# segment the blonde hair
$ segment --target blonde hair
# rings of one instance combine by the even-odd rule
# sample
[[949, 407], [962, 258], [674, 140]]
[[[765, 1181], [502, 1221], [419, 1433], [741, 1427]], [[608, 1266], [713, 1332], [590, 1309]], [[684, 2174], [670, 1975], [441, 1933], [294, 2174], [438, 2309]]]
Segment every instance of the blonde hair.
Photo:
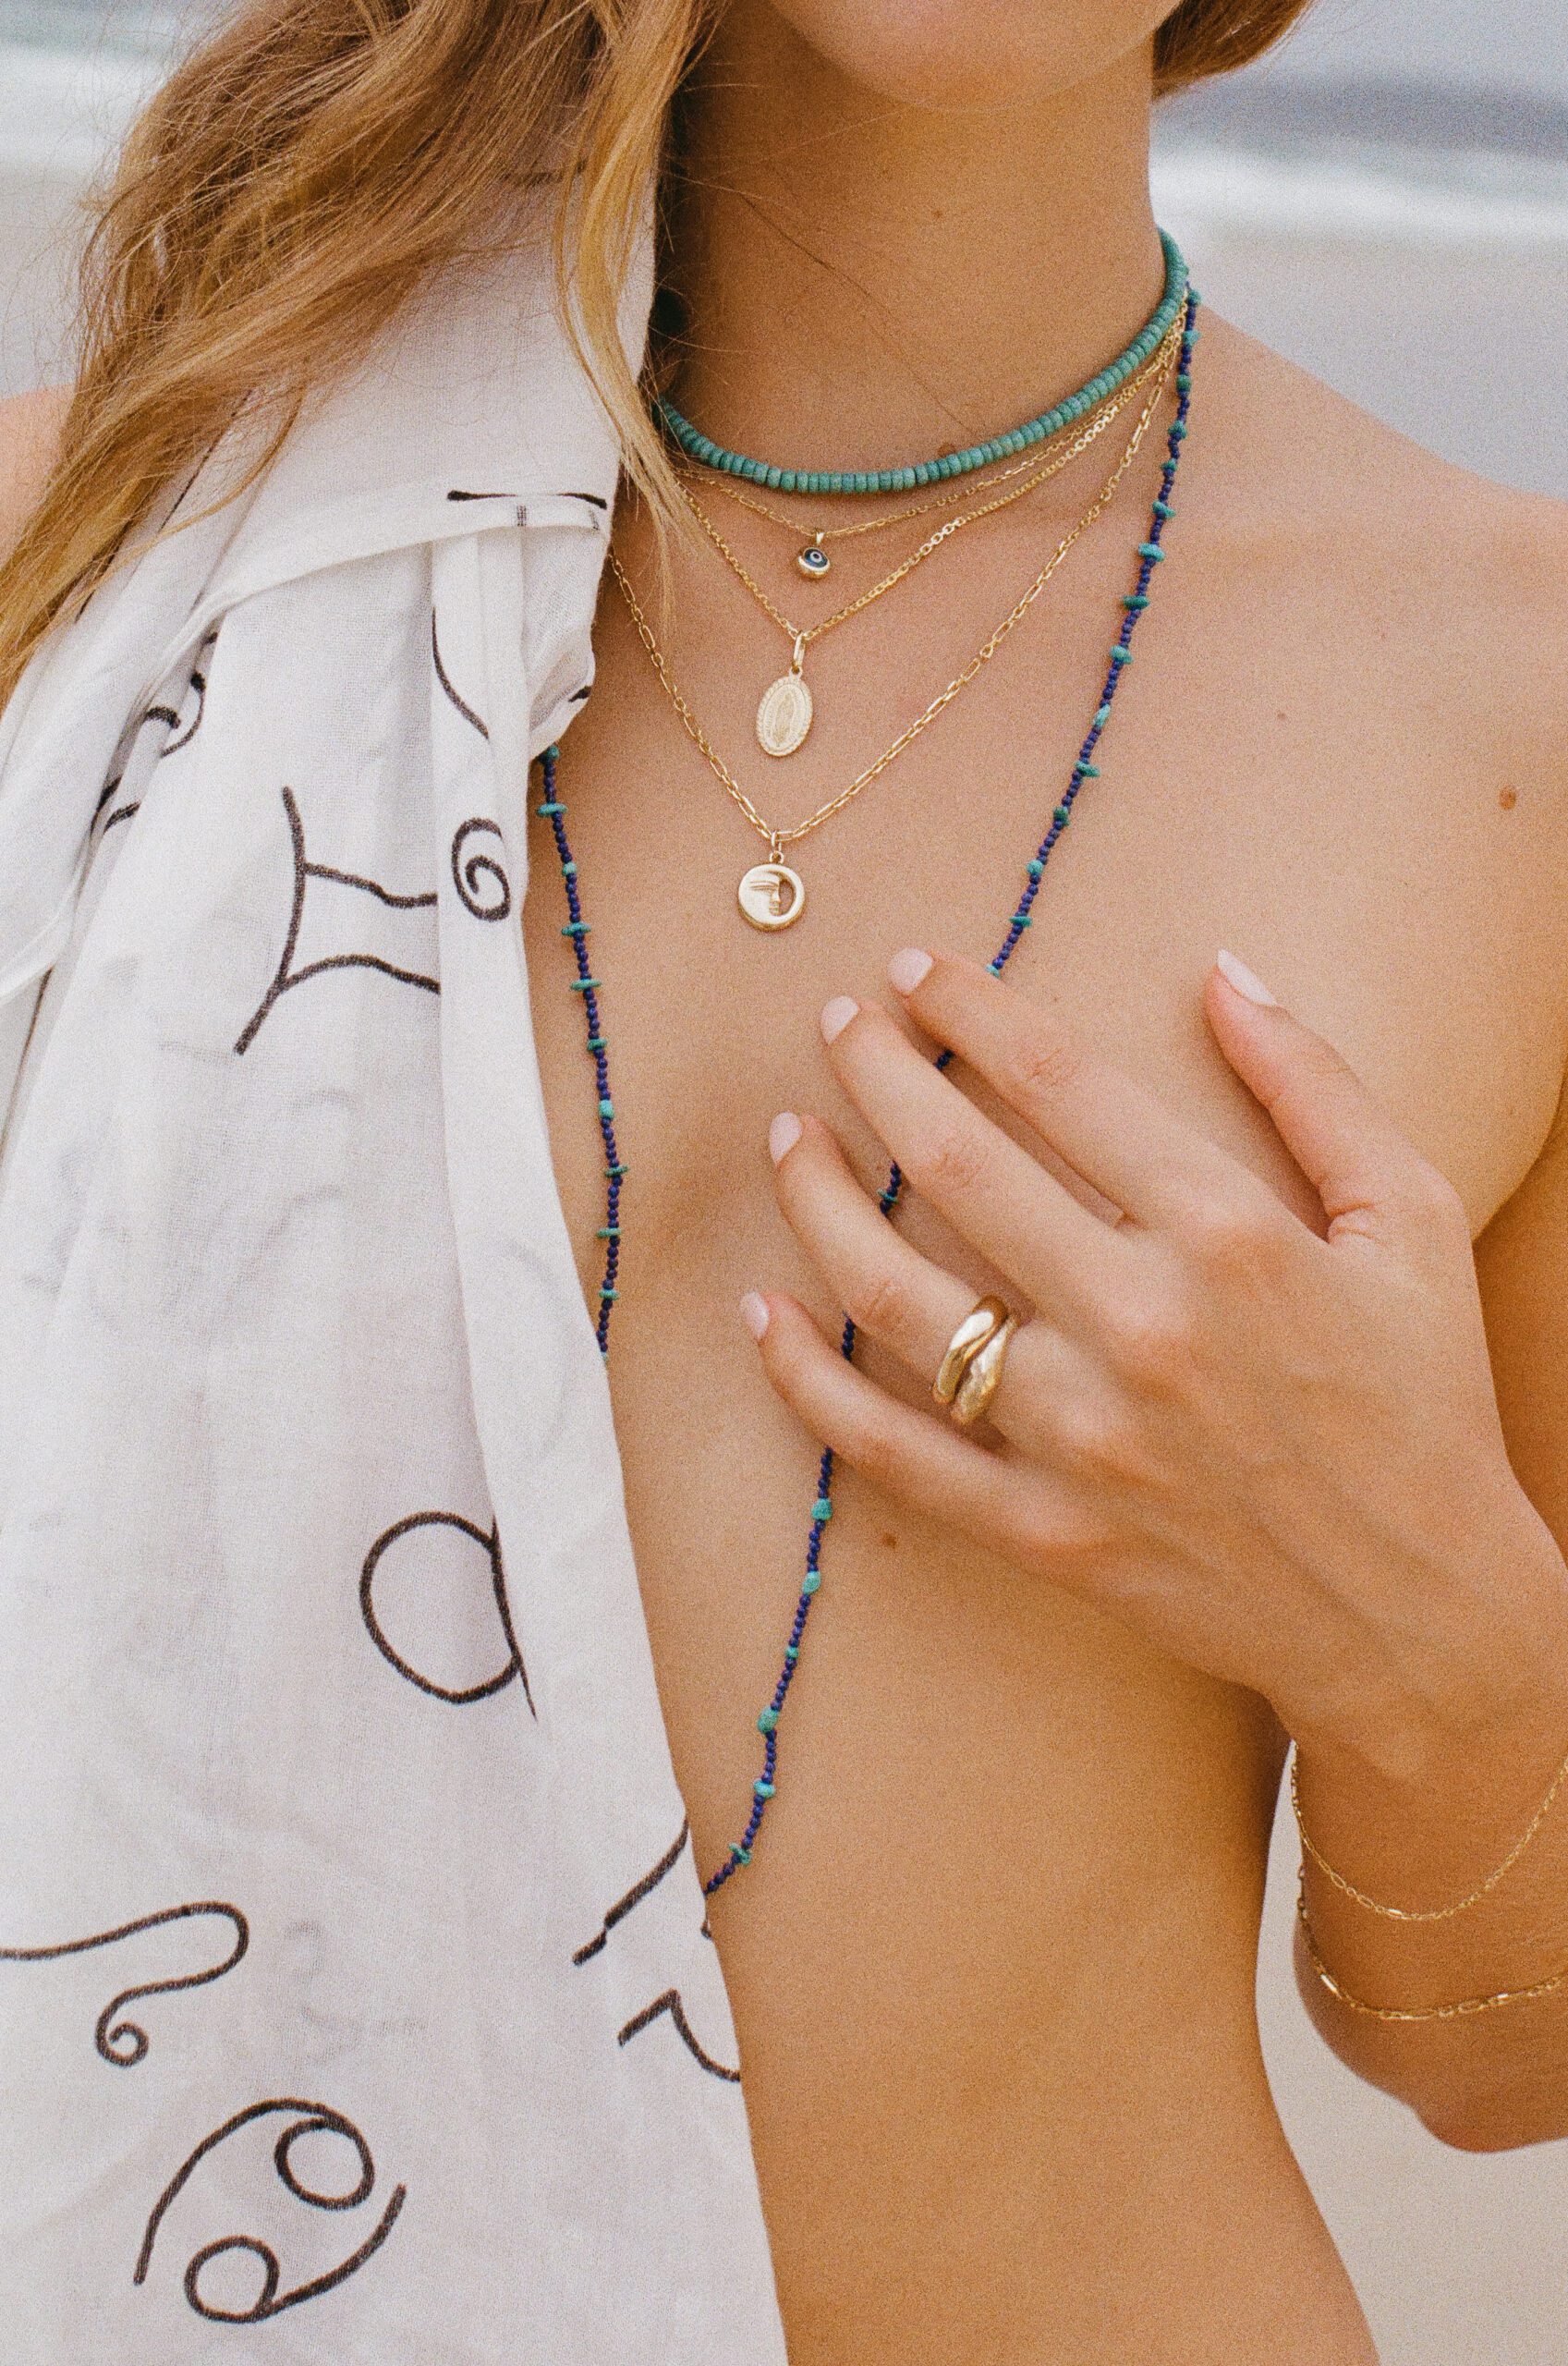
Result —
[[[89, 243], [82, 271], [80, 368], [50, 483], [0, 572], [0, 706], [49, 628], [78, 612], [164, 489], [183, 481], [243, 410], [262, 417], [261, 467], [310, 389], [350, 367], [425, 280], [504, 239], [530, 186], [554, 185], [557, 272], [566, 269], [564, 191], [572, 190], [571, 265], [584, 357], [618, 426], [629, 473], [656, 497], [667, 491], [666, 467], [616, 332], [616, 307], [648, 185], [660, 164], [670, 107], [711, 24], [715, 0], [249, 0], [175, 73], [133, 129]], [[1156, 89], [1161, 93], [1246, 62], [1284, 31], [1307, 0], [1183, 0], [1156, 35]]]

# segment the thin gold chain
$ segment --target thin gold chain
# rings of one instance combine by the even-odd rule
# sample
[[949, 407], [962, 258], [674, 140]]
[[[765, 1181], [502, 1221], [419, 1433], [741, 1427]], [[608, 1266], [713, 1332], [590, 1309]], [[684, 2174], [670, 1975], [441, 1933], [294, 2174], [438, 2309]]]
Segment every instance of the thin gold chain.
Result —
[[1290, 1798], [1304, 1851], [1319, 1872], [1343, 1896], [1380, 1918], [1405, 1923], [1430, 1924], [1452, 1919], [1477, 1904], [1491, 1892], [1518, 1861], [1537, 1835], [1568, 1775], [1568, 1757], [1560, 1764], [1546, 1793], [1530, 1822], [1503, 1860], [1466, 1896], [1450, 1904], [1433, 1909], [1405, 1909], [1380, 1902], [1354, 1884], [1328, 1861], [1307, 1832], [1302, 1816], [1296, 1762], [1293, 1756], [1290, 1773]]
[[1090, 507], [1063, 539], [1043, 567], [966, 665], [893, 742], [850, 783], [802, 822], [784, 830], [768, 823], [714, 748], [675, 680], [617, 554], [609, 552], [610, 567], [659, 680], [690, 739], [750, 825], [767, 842], [775, 861], [785, 846], [798, 842], [845, 808], [899, 756], [974, 679], [1038, 599], [1073, 546], [1109, 506], [1132, 462], [1157, 411], [1164, 388], [1157, 386], [1145, 407], [1126, 447]]
[[[747, 568], [714, 525], [683, 480], [681, 487], [683, 500], [710, 542], [749, 594], [793, 643], [796, 667], [807, 647], [864, 610], [907, 578], [930, 555], [966, 527], [1020, 500], [1062, 471], [1095, 442], [1117, 413], [1109, 408], [1067, 446], [1036, 468], [1026, 481], [947, 521], [931, 532], [908, 557], [868, 590], [815, 624], [802, 628], [787, 617]], [[1163, 342], [1150, 366], [1127, 395], [1128, 399], [1152, 378], [1159, 392], [1171, 372], [1179, 342], [1173, 333]]]
[[1302, 1891], [1298, 1888], [1297, 1913], [1305, 1951], [1318, 1980], [1350, 2012], [1382, 2022], [1408, 2024], [1445, 2020], [1470, 2017], [1514, 2004], [1547, 1997], [1568, 1985], [1568, 1965], [1533, 1983], [1417, 2008], [1406, 2008], [1373, 2004], [1348, 1992], [1327, 1966], [1318, 1947]]
[[[737, 506], [778, 526], [818, 543], [854, 538], [880, 531], [963, 502], [980, 490], [990, 491], [1041, 466], [1038, 449], [979, 480], [897, 510], [841, 526], [813, 530], [800, 520], [750, 495], [723, 470], [701, 470], [695, 467], [682, 472], [684, 481], [707, 480], [711, 490]], [[1168, 363], [1168, 350], [1180, 346], [1180, 325], [1177, 322], [1149, 360], [1092, 414], [1094, 436], [1104, 431]]]

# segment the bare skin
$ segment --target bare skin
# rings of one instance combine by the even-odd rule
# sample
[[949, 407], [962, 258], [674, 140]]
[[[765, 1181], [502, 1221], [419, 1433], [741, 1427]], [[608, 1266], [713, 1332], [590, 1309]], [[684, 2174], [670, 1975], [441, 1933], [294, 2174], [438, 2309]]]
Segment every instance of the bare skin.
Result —
[[[1129, 1621], [847, 1474], [758, 1860], [715, 1900], [792, 2359], [818, 2366], [1366, 2366], [1374, 2354], [1359, 2309], [1278, 2127], [1259, 2061], [1252, 1996], [1265, 1850], [1283, 1741], [1260, 1693], [1197, 1671]], [[1551, 1140], [1568, 1041], [1568, 775], [1560, 749], [1568, 638], [1547, 619], [1568, 555], [1564, 514], [1445, 470], [1220, 322], [1209, 321], [1167, 561], [1106, 746], [1010, 980], [1310, 1218], [1312, 1194], [1206, 1026], [1200, 1001], [1217, 946], [1230, 945], [1354, 1065], [1402, 1132], [1459, 1192], [1479, 1257], [1509, 1443], [1541, 1510], [1568, 1534], [1567, 1333], [1552, 1323], [1568, 1259], [1568, 1165]], [[907, 944], [989, 957], [1086, 725], [1156, 480], [1152, 447], [1036, 610], [958, 706], [799, 857], [812, 902], [796, 931], [764, 939], [738, 921], [734, 882], [760, 849], [680, 732], [611, 588], [602, 601], [596, 692], [565, 745], [560, 771], [610, 1024], [629, 1227], [611, 1365], [630, 1513], [672, 1747], [706, 1870], [740, 1828], [798, 1575], [818, 1447], [773, 1388], [734, 1311], [743, 1290], [791, 1293], [830, 1326], [837, 1302], [781, 1213], [765, 1136], [778, 1110], [816, 1113], [873, 1183], [886, 1153], [834, 1079], [817, 1018], [834, 994], [893, 1005], [884, 965]], [[693, 303], [723, 331], [682, 377], [682, 406], [730, 441], [820, 463], [879, 460], [992, 430], [1076, 382], [1149, 310], [1157, 273], [1141, 189], [1136, 74], [1117, 65], [1005, 129], [942, 119], [958, 202], [936, 221], [919, 96], [811, 59], [769, 11], [737, 8], [715, 68], [749, 91], [788, 88], [790, 137], [816, 157], [811, 191], [777, 193], [791, 236], [710, 195], [686, 250]], [[757, 691], [784, 661], [781, 640], [703, 552], [676, 544], [669, 651], [683, 689], [768, 809], [791, 819], [836, 787], [955, 671], [1094, 493], [1110, 457], [1099, 448], [1052, 487], [973, 533], [812, 655], [820, 713], [807, 750], [770, 764], [749, 737]], [[543, 831], [524, 916], [556, 1165], [588, 1292], [597, 1281], [602, 1162]], [[1504, 2064], [1489, 2137], [1464, 2071], [1405, 2070], [1320, 2007], [1330, 2038], [1460, 2140], [1526, 2141]], [[1478, 1862], [1528, 1812], [1554, 1701], [1531, 1696], [1476, 1782]], [[900, 1228], [978, 1291], [991, 1269], [919, 1201]], [[776, 593], [814, 615], [784, 540], [723, 512]], [[925, 9], [933, 71], [975, 48], [953, 10]], [[627, 507], [616, 544], [640, 585], [654, 579], [648, 520]], [[718, 100], [698, 146], [722, 186], [736, 136]], [[913, 1407], [922, 1387], [875, 1348], [865, 1369]], [[882, 543], [835, 566], [833, 589], [868, 580]], [[854, 296], [801, 250], [858, 259]], [[998, 12], [997, 46], [1039, 30], [1027, 9]], [[1357, 1837], [1349, 1786], [1322, 1802]], [[857, 144], [868, 87], [881, 131]]]

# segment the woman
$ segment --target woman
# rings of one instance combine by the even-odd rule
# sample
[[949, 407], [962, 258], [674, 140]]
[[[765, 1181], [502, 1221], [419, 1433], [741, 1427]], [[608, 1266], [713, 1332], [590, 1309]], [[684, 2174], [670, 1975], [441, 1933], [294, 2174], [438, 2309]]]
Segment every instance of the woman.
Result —
[[[0, 979], [30, 1041], [12, 1107], [0, 1217], [6, 1735], [0, 2289], [16, 2366], [280, 2358], [338, 2366], [748, 2360], [1364, 2366], [1370, 2336], [1270, 2108], [1251, 2005], [1267, 1835], [1288, 1739], [1310, 1840], [1298, 1968], [1329, 2043], [1455, 2145], [1506, 2148], [1568, 2132], [1568, 1609], [1558, 1535], [1568, 1521], [1568, 1164], [1554, 1128], [1568, 1028], [1562, 514], [1441, 467], [1197, 308], [1148, 210], [1149, 95], [1251, 56], [1298, 12], [1285, 0], [1082, 1], [1056, 8], [735, 0], [711, 23], [675, 0], [577, 8], [262, 0], [185, 68], [136, 138], [101, 237], [93, 333], [73, 407], [13, 410], [0, 824]], [[647, 180], [660, 153], [659, 280], [646, 408]], [[900, 470], [883, 492], [801, 491], [802, 477]], [[574, 284], [576, 342], [555, 306], [551, 222]]]

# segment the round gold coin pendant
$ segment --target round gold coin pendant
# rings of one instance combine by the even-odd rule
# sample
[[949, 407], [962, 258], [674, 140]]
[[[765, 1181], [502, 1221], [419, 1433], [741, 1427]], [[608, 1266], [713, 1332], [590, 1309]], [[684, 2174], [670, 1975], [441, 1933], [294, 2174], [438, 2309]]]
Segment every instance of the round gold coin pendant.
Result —
[[805, 909], [806, 892], [803, 881], [792, 868], [777, 860], [757, 864], [747, 871], [738, 884], [737, 898], [742, 914], [752, 926], [770, 933], [790, 927]]
[[809, 732], [813, 717], [813, 699], [801, 673], [792, 670], [771, 684], [763, 694], [757, 712], [756, 731], [759, 743], [765, 753], [779, 758], [789, 756], [800, 747]]

